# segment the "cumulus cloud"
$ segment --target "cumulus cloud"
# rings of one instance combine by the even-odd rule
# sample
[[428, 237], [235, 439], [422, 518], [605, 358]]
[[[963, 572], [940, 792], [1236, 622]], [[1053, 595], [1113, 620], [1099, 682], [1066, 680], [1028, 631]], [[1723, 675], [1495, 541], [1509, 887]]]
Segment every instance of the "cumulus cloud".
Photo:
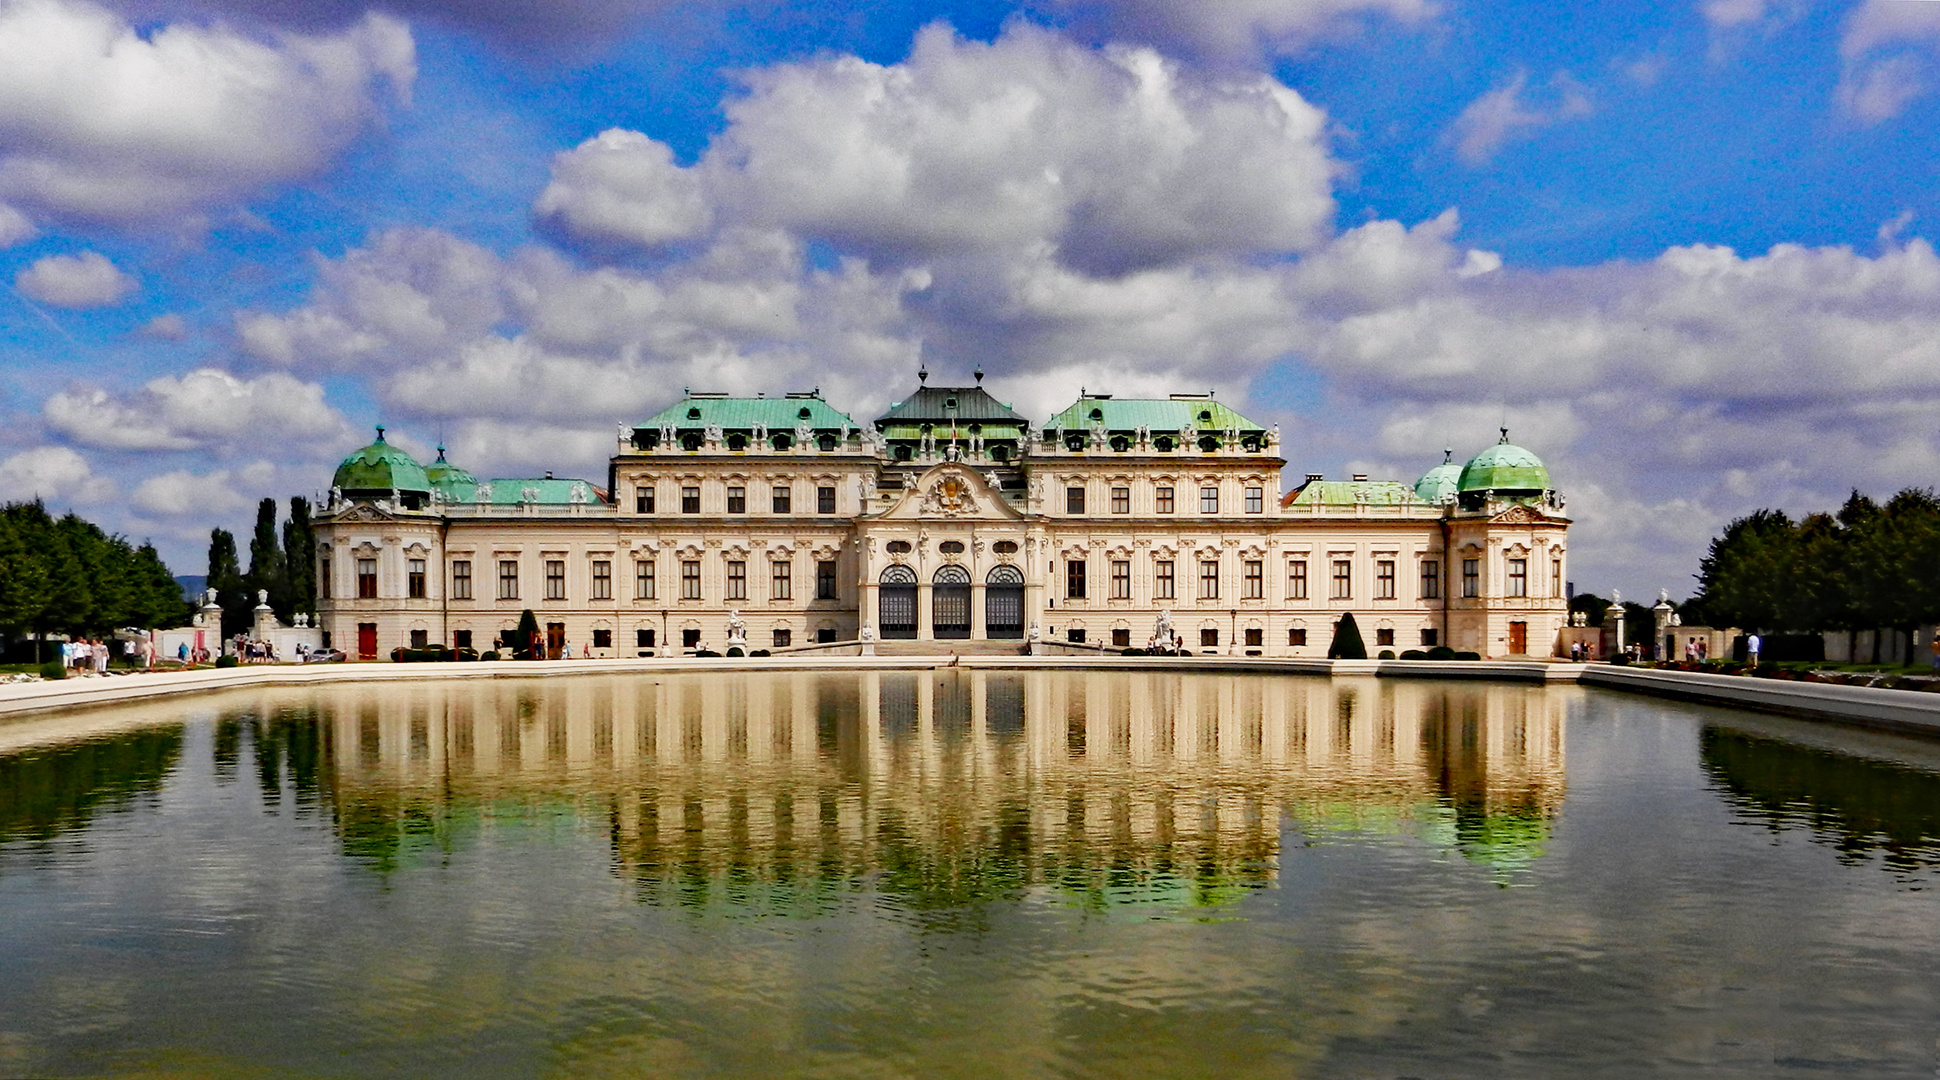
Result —
[[178, 377], [158, 377], [133, 394], [119, 395], [102, 388], [77, 388], [56, 393], [43, 404], [43, 416], [50, 429], [84, 446], [116, 450], [175, 451], [223, 447], [261, 453], [263, 449], [343, 439], [349, 430], [341, 415], [325, 403], [322, 387], [282, 373], [271, 373], [246, 381], [220, 369], [202, 368]]
[[1462, 110], [1449, 132], [1457, 157], [1471, 167], [1485, 164], [1508, 142], [1557, 123], [1589, 115], [1594, 110], [1583, 86], [1564, 71], [1553, 76], [1547, 88], [1549, 102], [1543, 105], [1529, 99], [1527, 73], [1519, 70], [1509, 81], [1482, 94]]
[[179, 341], [187, 338], [189, 331], [186, 321], [179, 314], [165, 313], [154, 318], [144, 325], [140, 332], [146, 336], [169, 341]]
[[[637, 30], [641, 25], [669, 15], [683, 21], [735, 6], [740, 0], [684, 0], [678, 6], [665, 0], [548, 0], [539, 4], [525, 0], [389, 0], [382, 9], [413, 21], [425, 20], [479, 34], [507, 51], [543, 59], [577, 55]], [[283, 0], [112, 0], [114, 6], [139, 20], [187, 15], [321, 32], [352, 26], [372, 9], [364, 0], [305, 0], [300, 4]]]
[[56, 307], [80, 309], [115, 305], [137, 287], [135, 280], [115, 267], [110, 260], [96, 252], [86, 251], [77, 256], [59, 255], [43, 257], [15, 275], [14, 285], [21, 293], [32, 299]]
[[0, 203], [0, 250], [18, 245], [37, 236], [38, 230], [26, 215], [16, 208], [4, 203]]
[[609, 132], [558, 158], [536, 210], [575, 237], [650, 244], [693, 236], [714, 219], [815, 237], [873, 260], [909, 261], [962, 253], [1050, 248], [1069, 266], [1094, 274], [1118, 274], [1214, 253], [1302, 250], [1323, 240], [1331, 227], [1333, 166], [1323, 144], [1324, 115], [1286, 86], [1263, 76], [1209, 80], [1143, 49], [1086, 50], [1045, 32], [1018, 25], [993, 44], [970, 43], [940, 24], [921, 31], [906, 61], [884, 67], [849, 56], [773, 67], [749, 75], [749, 95], [728, 106], [729, 125], [692, 169], [678, 168], [665, 147], [637, 133]]
[[1053, 0], [1055, 6], [1104, 39], [1151, 44], [1173, 54], [1216, 63], [1248, 64], [1267, 56], [1294, 52], [1319, 39], [1354, 30], [1372, 18], [1384, 18], [1403, 25], [1425, 23], [1438, 8], [1428, 0], [1218, 0], [1186, 4], [1171, 0]]
[[381, 113], [377, 97], [384, 86], [404, 101], [415, 77], [414, 45], [406, 25], [388, 16], [370, 14], [341, 31], [322, 35], [279, 33], [263, 42], [225, 29], [174, 24], [144, 34], [107, 10], [79, 0], [6, 0], [0, 3], [0, 200], [53, 217], [123, 224], [175, 219], [219, 202], [247, 196], [264, 186], [313, 174]]
[[205, 520], [237, 514], [251, 506], [271, 485], [276, 470], [269, 463], [258, 461], [238, 470], [217, 470], [204, 473], [176, 470], [150, 477], [137, 486], [130, 501], [138, 511], [162, 517], [192, 517]]
[[21, 451], [0, 460], [0, 502], [41, 499], [51, 503], [98, 503], [113, 497], [115, 485], [105, 478], [96, 476], [86, 459], [67, 447], [44, 446]]
[[1928, 90], [1932, 84], [1933, 51], [1940, 42], [1940, 4], [1902, 0], [1866, 0], [1849, 15], [1841, 42], [1842, 73], [1836, 92], [1837, 103], [1850, 116], [1865, 125], [1876, 125], [1897, 116], [1908, 103]]

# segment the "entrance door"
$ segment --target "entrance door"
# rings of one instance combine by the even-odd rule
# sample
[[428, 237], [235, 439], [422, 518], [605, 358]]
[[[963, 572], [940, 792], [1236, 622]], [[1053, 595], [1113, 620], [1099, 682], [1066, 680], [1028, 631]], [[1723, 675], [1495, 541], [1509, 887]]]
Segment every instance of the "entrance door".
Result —
[[879, 580], [879, 632], [882, 639], [916, 639], [918, 630], [917, 597], [917, 579], [914, 571], [905, 565], [897, 564], [886, 567]]
[[563, 623], [549, 622], [546, 627], [547, 654], [549, 658], [556, 659], [560, 658], [565, 641], [565, 628]]
[[994, 639], [1021, 639], [1024, 635], [1024, 576], [1016, 566], [998, 565], [987, 575], [985, 595], [987, 637]]
[[1527, 651], [1527, 622], [1516, 621], [1509, 623], [1509, 652], [1513, 655], [1525, 655]]
[[375, 659], [377, 654], [377, 623], [358, 623], [357, 628], [357, 636], [358, 654], [360, 659]]
[[933, 579], [932, 602], [933, 634], [936, 639], [968, 639], [971, 635], [971, 588], [969, 572], [959, 565], [946, 565], [938, 570]]

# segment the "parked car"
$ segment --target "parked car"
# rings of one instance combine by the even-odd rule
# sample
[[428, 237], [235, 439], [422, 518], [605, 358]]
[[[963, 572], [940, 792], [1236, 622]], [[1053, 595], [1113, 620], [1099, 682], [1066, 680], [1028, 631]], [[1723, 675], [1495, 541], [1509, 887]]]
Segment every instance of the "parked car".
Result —
[[345, 662], [348, 656], [341, 650], [329, 649], [327, 650], [316, 650], [309, 653], [303, 662], [307, 663]]

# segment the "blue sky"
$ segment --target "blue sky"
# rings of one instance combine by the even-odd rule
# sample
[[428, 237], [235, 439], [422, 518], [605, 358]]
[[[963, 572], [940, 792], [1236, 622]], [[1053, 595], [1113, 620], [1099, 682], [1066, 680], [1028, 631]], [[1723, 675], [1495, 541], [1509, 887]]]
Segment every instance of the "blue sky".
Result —
[[420, 452], [442, 439], [475, 472], [601, 474], [616, 423], [649, 413], [688, 385], [741, 392], [819, 387], [840, 407], [866, 419], [902, 393], [923, 363], [947, 379], [983, 365], [995, 390], [1041, 420], [1083, 387], [1137, 394], [1209, 387], [1285, 430], [1289, 473], [1365, 471], [1412, 480], [1450, 447], [1473, 454], [1503, 425], [1547, 460], [1572, 506], [1578, 587], [1685, 593], [1705, 542], [1729, 517], [1766, 504], [1809, 510], [1935, 477], [1933, 363], [1940, 355], [1940, 263], [1923, 237], [1935, 217], [1940, 2], [1732, 0], [1592, 7], [1422, 0], [1070, 0], [937, 4], [561, 0], [555, 4], [237, 0], [0, 0], [0, 471], [0, 499], [38, 496], [159, 544], [179, 572], [197, 572], [210, 525], [245, 526], [257, 497], [314, 491], [378, 421]]

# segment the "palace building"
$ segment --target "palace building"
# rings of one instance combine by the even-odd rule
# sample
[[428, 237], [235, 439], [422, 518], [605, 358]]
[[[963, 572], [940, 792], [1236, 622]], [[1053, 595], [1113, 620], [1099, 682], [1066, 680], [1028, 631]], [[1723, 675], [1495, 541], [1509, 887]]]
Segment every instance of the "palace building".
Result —
[[486, 650], [532, 609], [552, 648], [607, 657], [723, 651], [733, 617], [752, 649], [802, 649], [860, 640], [932, 642], [1052, 642], [1104, 648], [1145, 647], [1162, 615], [1194, 653], [1324, 658], [1341, 615], [1352, 611], [1370, 655], [1443, 645], [1492, 657], [1551, 654], [1567, 618], [1567, 516], [1542, 461], [1507, 438], [1459, 464], [1450, 452], [1414, 484], [1308, 474], [1283, 495], [1280, 436], [1203, 393], [1137, 400], [1088, 393], [1038, 428], [980, 386], [920, 387], [871, 423], [859, 424], [814, 392], [744, 398], [688, 391], [677, 404], [621, 431], [604, 479], [478, 478], [444, 459], [424, 465], [383, 437], [344, 459], [316, 521], [320, 624], [335, 647], [365, 658], [432, 644]]

